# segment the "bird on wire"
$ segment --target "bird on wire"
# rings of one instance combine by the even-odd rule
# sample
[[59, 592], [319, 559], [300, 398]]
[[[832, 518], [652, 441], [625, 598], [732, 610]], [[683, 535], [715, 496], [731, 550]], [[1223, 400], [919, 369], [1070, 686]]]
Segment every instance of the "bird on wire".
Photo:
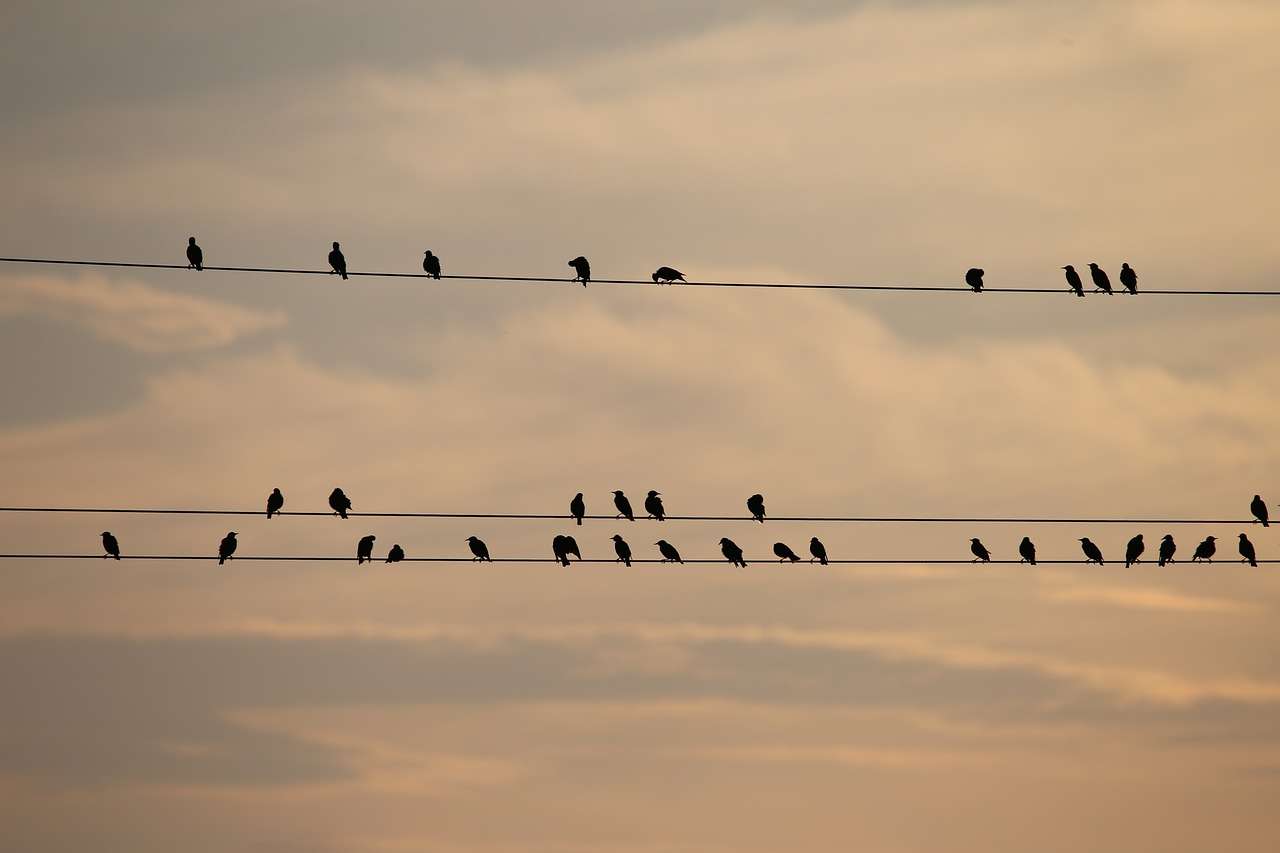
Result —
[[481, 562], [488, 561], [492, 562], [488, 548], [485, 542], [473, 535], [468, 537], [466, 541], [473, 556], [473, 561], [477, 561]]
[[614, 544], [614, 548], [618, 561], [623, 562], [627, 567], [631, 567], [632, 563], [632, 552], [629, 544], [625, 542], [621, 535], [616, 534], [611, 537]]
[[665, 540], [658, 540], [655, 544], [658, 548], [663, 562], [674, 562], [683, 564], [683, 561], [678, 551], [675, 547]]
[[580, 561], [582, 558], [578, 545], [574, 537], [565, 535], [557, 535], [553, 540], [553, 555], [559, 561], [561, 565], [566, 567], [570, 565], [569, 555], [576, 556]]
[[778, 542], [773, 545], [773, 552], [779, 559], [780, 563], [789, 561], [794, 563], [799, 562], [800, 558], [789, 546], [782, 542]]
[[[1085, 563], [1096, 563], [1099, 565], [1105, 565], [1103, 555], [1099, 547], [1087, 537], [1079, 540], [1081, 548], [1086, 558]], [[1034, 563], [1034, 557], [1031, 561]]]
[[1250, 506], [1251, 511], [1254, 517], [1265, 527], [1269, 526], [1269, 518], [1267, 506], [1260, 495], [1255, 494]]
[[570, 502], [570, 512], [572, 517], [576, 520], [576, 524], [581, 527], [585, 513], [585, 503], [583, 497], [583, 493], [579, 492]]
[[1085, 297], [1082, 281], [1078, 273], [1072, 265], [1067, 265], [1061, 268], [1065, 271], [1065, 278], [1071, 290], [1077, 297]]
[[755, 494], [747, 499], [746, 505], [753, 518], [758, 522], [763, 523], [765, 518], [765, 508], [763, 494]]
[[117, 539], [111, 532], [105, 531], [101, 533], [102, 544], [105, 552], [103, 556], [104, 559], [109, 557], [120, 561], [120, 547]]
[[1199, 561], [1211, 561], [1216, 552], [1216, 537], [1212, 536], [1207, 536], [1196, 548], [1193, 555], [1192, 562]]
[[219, 565], [223, 565], [227, 559], [232, 559], [238, 545], [237, 536], [237, 532], [231, 531], [221, 540], [218, 551], [219, 561]]
[[425, 250], [423, 262], [422, 266], [425, 273], [429, 276], [437, 280], [441, 279], [441, 265], [439, 257], [434, 255], [431, 250]]
[[1122, 266], [1120, 277], [1121, 283], [1127, 292], [1132, 295], [1137, 295], [1137, 277], [1136, 273], [1126, 261]]
[[1166, 534], [1162, 538], [1159, 548], [1158, 557], [1158, 565], [1162, 567], [1169, 563], [1174, 562], [1174, 557], [1177, 547], [1172, 534]]
[[1125, 564], [1126, 568], [1138, 563], [1145, 550], [1145, 545], [1142, 534], [1138, 534], [1129, 541], [1126, 548], [1125, 559]]
[[572, 281], [581, 281], [582, 285], [586, 287], [591, 277], [591, 271], [589, 262], [585, 257], [581, 255], [567, 262], [567, 265], [573, 268], [576, 274]]
[[348, 518], [347, 512], [352, 508], [352, 502], [345, 494], [342, 489], [335, 487], [331, 493], [328, 500], [330, 506], [338, 516], [344, 519]]
[[683, 273], [669, 266], [660, 266], [657, 270], [652, 273], [652, 279], [656, 284], [669, 283], [676, 281], [686, 281]]
[[722, 553], [726, 559], [732, 564], [742, 568], [747, 566], [742, 550], [738, 545], [728, 538], [721, 538], [719, 542]]
[[977, 538], [970, 538], [970, 549], [975, 558], [974, 562], [989, 562], [991, 559], [991, 554], [984, 544]]
[[1026, 562], [1033, 566], [1036, 565], [1036, 550], [1034, 545], [1028, 537], [1024, 536], [1019, 546], [1019, 553], [1021, 558], [1021, 562]]
[[828, 558], [826, 549], [823, 543], [816, 537], [812, 537], [809, 544], [809, 548], [811, 555], [811, 563], [816, 561], [823, 565], [828, 565]]
[[983, 291], [983, 280], [984, 270], [980, 268], [970, 268], [965, 275], [965, 283], [976, 293]]
[[399, 562], [405, 559], [405, 552], [399, 544], [394, 544], [388, 553], [385, 562], [388, 563], [394, 563]]
[[632, 508], [629, 500], [621, 490], [612, 491], [614, 504], [619, 514], [616, 518], [625, 518], [630, 521], [635, 520]]
[[284, 504], [284, 496], [279, 488], [275, 488], [267, 498], [266, 509], [266, 515], [267, 519], [271, 519], [274, 515], [279, 513]]
[[1240, 533], [1239, 536], [1238, 550], [1242, 558], [1242, 562], [1247, 562], [1252, 566], [1256, 567], [1258, 565], [1255, 547], [1245, 533]]
[[359, 540], [356, 551], [358, 564], [372, 561], [372, 557], [373, 545], [377, 536], [371, 534], [363, 537]]
[[188, 269], [192, 269], [199, 271], [203, 271], [203, 252], [200, 246], [196, 242], [196, 238], [191, 235], [186, 248], [186, 255], [188, 262]]
[[1109, 295], [1113, 293], [1112, 285], [1106, 272], [1099, 267], [1098, 264], [1090, 262], [1089, 266], [1092, 280], [1096, 288], [1095, 292], [1103, 292]]
[[333, 272], [339, 274], [344, 281], [348, 279], [346, 258], [340, 249], [339, 242], [335, 241], [332, 244], [332, 249], [328, 255], [328, 260]]
[[644, 507], [649, 516], [658, 521], [665, 521], [665, 511], [663, 502], [660, 497], [661, 493], [655, 490], [650, 490], [644, 502]]

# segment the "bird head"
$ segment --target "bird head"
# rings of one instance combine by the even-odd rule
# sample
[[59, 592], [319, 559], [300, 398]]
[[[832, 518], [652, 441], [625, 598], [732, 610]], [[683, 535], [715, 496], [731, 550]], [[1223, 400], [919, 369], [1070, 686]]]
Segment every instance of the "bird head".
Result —
[[1078, 540], [1082, 543], [1090, 541], [1087, 539], [1089, 538], [1081, 538]]
[[661, 493], [655, 490], [651, 490], [647, 493], [649, 497], [655, 497], [660, 496]]
[[652, 275], [652, 279], [655, 283], [659, 280], [659, 276], [658, 272], [655, 271]]
[[1071, 272], [1069, 271], [1074, 271], [1074, 269], [1073, 265], [1067, 265], [1062, 267], [1062, 269]]
[[1207, 538], [1206, 536], [1206, 541], [1211, 542], [1215, 542], [1217, 537], [1213, 536], [1208, 536]]
[[1240, 533], [1238, 538], [1242, 541], [1247, 541], [1247, 535], [1244, 533]]
[[232, 531], [227, 534], [228, 539], [229, 538], [235, 538], [237, 534], [235, 531]]
[[332, 248], [335, 250], [339, 250], [339, 242], [335, 240], [332, 244]]
[[1171, 541], [1173, 538], [1171, 534], [1167, 534], [1162, 537], [1162, 541]]
[[111, 535], [110, 532], [106, 531], [103, 531], [101, 535], [105, 537]]
[[624, 495], [623, 491], [619, 490], [615, 490], [611, 493], [616, 497], [619, 497]]
[[734, 544], [729, 539], [725, 538], [721, 538], [718, 543], [723, 546], [728, 545]]
[[425, 250], [424, 254], [427, 256], [431, 256], [432, 254], [431, 250]]
[[1098, 268], [1098, 264], [1095, 262], [1091, 262], [1087, 265], [1089, 266], [1091, 270], [1095, 270]]
[[616, 542], [622, 542], [622, 537], [618, 534], [616, 534], [611, 537], [611, 539]]
[[195, 245], [196, 241], [196, 237], [192, 236], [190, 237], [189, 238], [189, 245]]
[[477, 537], [473, 536], [469, 536], [465, 541], [469, 543], [473, 543], [477, 541]]
[[1138, 540], [1139, 541], [1143, 539], [1143, 534], [1139, 534], [1134, 537], [1134, 540]]

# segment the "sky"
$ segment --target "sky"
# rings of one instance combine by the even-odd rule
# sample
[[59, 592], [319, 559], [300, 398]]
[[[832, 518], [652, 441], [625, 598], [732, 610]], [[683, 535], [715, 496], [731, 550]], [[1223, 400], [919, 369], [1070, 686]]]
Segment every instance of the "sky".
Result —
[[[961, 284], [967, 267], [984, 267], [988, 286], [1064, 287], [1062, 296], [735, 290], [252, 275], [0, 264], [0, 505], [259, 508], [277, 486], [291, 510], [321, 510], [335, 485], [361, 510], [560, 513], [580, 490], [591, 513], [608, 513], [611, 490], [662, 491], [670, 514], [743, 514], [746, 495], [764, 493], [770, 514], [1247, 518], [1250, 497], [1280, 495], [1280, 302], [1268, 297], [1070, 297], [1059, 267], [1133, 264], [1142, 289], [1275, 289], [1278, 275], [1280, 8], [1269, 2], [841, 2], [330, 2], [319, 0], [83, 3], [11, 0], [1, 14], [0, 255], [179, 263], [193, 234], [211, 265], [320, 267], [338, 239], [353, 270], [416, 271], [429, 247], [450, 273], [570, 276], [565, 261], [584, 253], [598, 278], [642, 278], [666, 263], [699, 280]], [[0, 551], [99, 554], [99, 532], [111, 529], [127, 554], [210, 554], [233, 523], [244, 554], [348, 555], [365, 533], [416, 556], [466, 556], [466, 536], [480, 535], [496, 556], [548, 556], [555, 533], [575, 533], [587, 557], [610, 558], [616, 532], [643, 558], [663, 536], [690, 558], [716, 558], [721, 535], [743, 545], [750, 566], [311, 563], [2, 560], [0, 581], [0, 847], [24, 851], [352, 853], [726, 853], [730, 851], [1271, 851], [1280, 832], [1280, 586], [1275, 567], [1235, 563], [1235, 537], [1246, 531], [1264, 558], [1280, 558], [1277, 533], [1246, 525], [854, 525], [373, 519], [0, 514]], [[775, 540], [801, 551], [816, 534], [834, 558], [966, 558], [973, 535], [1006, 560], [1028, 534], [1046, 559], [1077, 559], [1084, 535], [1101, 545], [1108, 565], [777, 565]], [[1183, 559], [1205, 535], [1220, 538], [1214, 565], [1114, 565], [1133, 534], [1176, 536]]]

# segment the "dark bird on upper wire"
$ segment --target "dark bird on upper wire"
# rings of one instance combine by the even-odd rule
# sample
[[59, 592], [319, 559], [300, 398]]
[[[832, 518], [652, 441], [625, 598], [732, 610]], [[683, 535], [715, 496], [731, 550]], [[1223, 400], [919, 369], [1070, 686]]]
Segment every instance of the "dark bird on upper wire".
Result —
[[1127, 262], [1122, 264], [1122, 269], [1120, 273], [1120, 280], [1126, 291], [1130, 294], [1137, 294], [1137, 277], [1136, 273]]
[[203, 270], [203, 253], [201, 247], [196, 243], [196, 239], [193, 235], [189, 240], [186, 249], [186, 256], [189, 262], [188, 269]]
[[1247, 562], [1252, 566], [1256, 567], [1258, 565], [1255, 547], [1245, 533], [1239, 533], [1239, 552], [1242, 558], [1242, 562]]
[[580, 561], [582, 559], [578, 546], [574, 537], [565, 535], [557, 535], [553, 540], [552, 546], [555, 559], [559, 561], [561, 565], [566, 567], [570, 565], [569, 555], [577, 556]]
[[238, 544], [236, 537], [236, 532], [232, 531], [227, 534], [220, 542], [218, 553], [219, 557], [219, 565], [224, 564], [226, 560], [232, 558], [237, 548]]
[[1174, 557], [1177, 547], [1172, 534], [1166, 534], [1162, 538], [1159, 548], [1158, 557], [1158, 565], [1162, 567], [1169, 563], [1174, 562]]
[[991, 559], [991, 554], [983, 543], [977, 538], [971, 538], [970, 543], [970, 549], [976, 558], [974, 562], [980, 561], [988, 563]]
[[423, 267], [424, 272], [429, 276], [437, 280], [441, 279], [441, 266], [439, 257], [434, 255], [430, 250], [426, 250], [424, 254]]
[[742, 549], [735, 543], [731, 540], [727, 538], [721, 538], [719, 543], [724, 557], [732, 564], [743, 568], [747, 565], [744, 558]]
[[[1096, 563], [1100, 565], [1105, 565], [1103, 555], [1099, 547], [1087, 537], [1079, 540], [1082, 551], [1086, 558], [1085, 563]], [[1032, 559], [1033, 564], [1035, 559]]]
[[1028, 537], [1024, 536], [1019, 546], [1019, 553], [1021, 557], [1021, 562], [1029, 563], [1034, 566], [1036, 563], [1036, 551], [1034, 545]]
[[357, 547], [357, 560], [358, 564], [368, 561], [372, 562], [372, 556], [373, 546], [376, 536], [371, 534], [363, 537], [359, 540]]
[[1211, 561], [1216, 552], [1216, 537], [1212, 536], [1208, 536], [1197, 546], [1193, 555], [1192, 562], [1199, 560], [1203, 560]]
[[665, 540], [658, 540], [655, 544], [658, 548], [664, 562], [670, 562], [684, 563], [678, 551], [675, 547]]
[[1089, 263], [1092, 280], [1096, 288], [1095, 292], [1103, 292], [1109, 294], [1113, 293], [1112, 287], [1107, 273], [1103, 270], [1095, 263]]
[[1061, 268], [1065, 271], [1065, 278], [1070, 288], [1077, 296], [1082, 297], [1085, 295], [1083, 289], [1082, 281], [1079, 275], [1072, 265], [1068, 265]]
[[625, 518], [630, 521], [635, 521], [631, 505], [628, 499], [621, 490], [616, 490], [612, 492], [614, 504], [619, 514], [619, 518]]
[[340, 274], [343, 280], [348, 280], [346, 259], [341, 250], [337, 241], [332, 242], [332, 249], [328, 256], [328, 260], [333, 272]]
[[574, 281], [579, 281], [586, 287], [591, 277], [591, 272], [588, 260], [583, 256], [578, 256], [566, 264], [574, 269], [576, 274]]
[[344, 519], [348, 518], [347, 512], [352, 508], [352, 503], [349, 498], [345, 495], [341, 488], [334, 488], [329, 497], [329, 505], [335, 512], [339, 516]]
[[828, 565], [828, 559], [827, 552], [823, 543], [816, 537], [812, 537], [809, 544], [809, 549], [812, 556], [811, 563], [816, 560], [822, 565]]
[[658, 521], [665, 521], [665, 511], [663, 503], [660, 496], [661, 493], [654, 490], [650, 490], [644, 502], [644, 507], [649, 516]]
[[765, 516], [765, 508], [763, 494], [755, 494], [747, 499], [746, 505], [752, 516], [756, 520], [763, 523]]
[[980, 268], [970, 268], [965, 275], [965, 283], [975, 292], [981, 292], [983, 289], [983, 280], [984, 270]]
[[585, 504], [583, 498], [583, 493], [580, 492], [571, 500], [570, 507], [571, 516], [576, 520], [577, 525], [581, 526], [585, 512]]
[[1129, 541], [1126, 548], [1125, 559], [1125, 563], [1126, 567], [1130, 567], [1134, 564], [1139, 562], [1141, 556], [1145, 550], [1145, 545], [1142, 534], [1138, 534]]
[[267, 498], [266, 509], [266, 515], [269, 520], [274, 514], [278, 514], [284, 505], [284, 496], [279, 488], [275, 488]]
[[1250, 506], [1251, 511], [1254, 517], [1263, 524], [1264, 527], [1269, 526], [1269, 518], [1267, 506], [1260, 495], [1255, 494]]
[[798, 562], [800, 559], [790, 547], [780, 541], [773, 545], [773, 553], [779, 558], [780, 562]]
[[104, 531], [101, 535], [102, 543], [105, 552], [103, 558], [111, 557], [117, 560], [121, 560], [119, 543], [115, 536], [109, 532]]
[[668, 266], [660, 266], [657, 270], [652, 273], [652, 280], [656, 283], [669, 283], [677, 280], [682, 281], [686, 280], [682, 272]]
[[614, 544], [615, 553], [617, 554], [618, 561], [623, 562], [627, 567], [631, 567], [632, 563], [632, 552], [629, 544], [624, 541], [621, 535], [616, 534], [611, 537]]
[[473, 561], [492, 561], [487, 545], [476, 536], [470, 536], [466, 540], [473, 555]]
[[394, 544], [390, 550], [385, 561], [387, 563], [393, 563], [402, 561], [405, 557], [405, 552], [399, 544]]

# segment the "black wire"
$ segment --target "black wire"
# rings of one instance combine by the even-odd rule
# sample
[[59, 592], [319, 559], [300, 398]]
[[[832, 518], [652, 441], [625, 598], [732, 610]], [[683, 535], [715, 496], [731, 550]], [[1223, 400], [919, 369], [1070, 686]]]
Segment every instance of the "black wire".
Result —
[[[1017, 565], [1025, 563], [1019, 560], [991, 560], [983, 563], [970, 559], [924, 559], [829, 559], [828, 563], [834, 565]], [[353, 556], [240, 556], [229, 557], [227, 562], [353, 562]], [[0, 559], [87, 560], [113, 560], [98, 554], [34, 554], [2, 553]], [[200, 555], [121, 555], [121, 560], [170, 561], [217, 561], [220, 557]], [[406, 557], [402, 562], [441, 563], [456, 563], [479, 562], [469, 557]], [[553, 557], [496, 557], [486, 562], [501, 563], [557, 563]], [[1037, 560], [1037, 565], [1088, 565], [1084, 560], [1045, 560]], [[720, 564], [729, 562], [725, 558], [683, 559], [684, 564]], [[601, 564], [620, 563], [615, 559], [592, 558], [580, 560], [572, 559], [571, 564], [582, 563]], [[780, 564], [777, 559], [748, 558], [748, 563], [765, 565]], [[672, 561], [632, 558], [632, 564], [660, 564]], [[1269, 560], [1259, 559], [1258, 564], [1280, 563], [1280, 559]], [[1235, 560], [1217, 560], [1218, 563], [1244, 562]], [[1155, 564], [1155, 560], [1146, 560], [1143, 564]], [[801, 560], [797, 565], [809, 565], [807, 561]], [[381, 558], [371, 562], [385, 562]]]

